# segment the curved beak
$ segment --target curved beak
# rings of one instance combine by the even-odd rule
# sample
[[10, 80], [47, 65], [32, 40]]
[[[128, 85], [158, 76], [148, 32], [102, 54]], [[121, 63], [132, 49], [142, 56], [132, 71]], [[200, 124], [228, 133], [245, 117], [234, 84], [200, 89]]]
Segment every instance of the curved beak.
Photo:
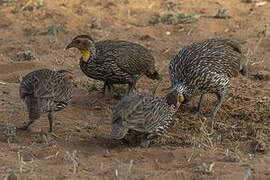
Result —
[[67, 45], [65, 49], [67, 50], [68, 49], [73, 47], [72, 43], [71, 43]]
[[181, 92], [180, 96], [178, 96], [178, 99], [174, 112], [175, 114], [184, 100], [184, 96]]
[[176, 113], [179, 108], [181, 104], [181, 102], [178, 102], [174, 110], [174, 115]]

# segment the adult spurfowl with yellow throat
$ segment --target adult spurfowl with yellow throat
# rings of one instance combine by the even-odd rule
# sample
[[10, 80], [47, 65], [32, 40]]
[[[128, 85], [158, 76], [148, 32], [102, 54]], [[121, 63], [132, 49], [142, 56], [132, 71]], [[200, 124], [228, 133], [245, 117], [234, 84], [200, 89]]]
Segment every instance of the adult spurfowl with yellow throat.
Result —
[[197, 95], [201, 95], [199, 103], [196, 112], [198, 115], [201, 111], [201, 107], [203, 103], [203, 96], [207, 93], [213, 93], [217, 96], [218, 102], [211, 114], [211, 118], [214, 118], [221, 105], [231, 78], [239, 76], [238, 75], [240, 71], [242, 74], [246, 73], [246, 68], [244, 59], [240, 45], [235, 41], [231, 39], [219, 38], [212, 39], [208, 39], [196, 42], [183, 48], [171, 61], [169, 67], [169, 72], [171, 81], [172, 89], [168, 96], [172, 96], [172, 98], [176, 96], [181, 96], [182, 102], [184, 99], [188, 100]]
[[73, 39], [71, 43], [67, 45], [66, 49], [74, 47], [79, 49], [83, 56], [80, 59], [80, 66], [84, 74], [90, 78], [99, 80], [104, 81], [103, 92], [105, 94], [106, 85], [110, 90], [113, 84], [129, 84], [128, 93], [132, 92], [135, 86], [137, 81], [141, 76], [145, 75], [151, 79], [161, 80], [161, 77], [158, 73], [155, 68], [154, 59], [150, 51], [144, 47], [138, 44], [131, 42], [120, 40], [108, 40], [100, 41], [95, 43], [91, 37], [87, 35], [79, 35]]

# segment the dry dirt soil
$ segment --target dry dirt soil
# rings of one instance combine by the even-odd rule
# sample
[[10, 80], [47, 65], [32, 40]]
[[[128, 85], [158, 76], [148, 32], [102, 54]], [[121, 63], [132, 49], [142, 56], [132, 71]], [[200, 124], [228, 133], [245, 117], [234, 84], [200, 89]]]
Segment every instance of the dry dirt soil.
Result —
[[[168, 179], [242, 179], [270, 179], [270, 157], [269, 153], [270, 137], [270, 38], [269, 34], [270, 14], [270, 2], [255, 0], [248, 1], [234, 0], [219, 1], [211, 0], [103, 0], [42, 0], [0, 0], [0, 132], [0, 178], [13, 179], [88, 179], [100, 180], [105, 179], [159, 180]], [[65, 47], [77, 34], [90, 34], [96, 41], [106, 39], [122, 39], [140, 43], [151, 50], [156, 60], [156, 65], [163, 76], [163, 80], [155, 95], [162, 98], [166, 93], [164, 89], [170, 86], [168, 67], [170, 60], [184, 46], [199, 40], [216, 37], [228, 37], [237, 40], [241, 45], [246, 56], [249, 72], [247, 76], [239, 76], [233, 79], [223, 104], [214, 120], [207, 118], [217, 102], [213, 95], [207, 95], [205, 107], [201, 116], [192, 115], [198, 101], [198, 97], [181, 107], [174, 117], [176, 121], [166, 136], [153, 142], [150, 148], [145, 149], [135, 145], [130, 146], [107, 138], [111, 128], [111, 111], [118, 101], [114, 99], [97, 99], [103, 83], [89, 79], [82, 73], [78, 64], [80, 53], [76, 50], [64, 51]], [[74, 88], [74, 97], [70, 106], [57, 114], [54, 124], [54, 134], [48, 134], [48, 121], [46, 115], [34, 123], [28, 131], [13, 130], [14, 125], [20, 125], [29, 119], [27, 113], [19, 98], [18, 91], [20, 79], [28, 73], [39, 68], [64, 69], [72, 71], [78, 86]], [[150, 92], [157, 83], [142, 76], [138, 83], [136, 91]], [[117, 85], [114, 89], [125, 94], [127, 85]]]

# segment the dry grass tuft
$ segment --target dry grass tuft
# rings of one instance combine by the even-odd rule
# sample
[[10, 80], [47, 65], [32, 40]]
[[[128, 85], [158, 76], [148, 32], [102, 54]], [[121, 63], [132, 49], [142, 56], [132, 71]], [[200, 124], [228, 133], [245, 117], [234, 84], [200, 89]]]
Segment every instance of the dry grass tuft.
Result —
[[78, 158], [76, 156], [77, 150], [73, 151], [71, 155], [69, 151], [66, 151], [66, 154], [68, 158], [72, 163], [72, 169], [73, 173], [76, 173], [77, 171], [78, 165], [79, 167]]
[[90, 28], [95, 29], [101, 29], [102, 25], [101, 27], [100, 19], [98, 17], [94, 17], [91, 21], [90, 24]]
[[8, 143], [15, 143], [19, 142], [19, 140], [16, 136], [16, 126], [15, 126], [13, 121], [14, 117], [14, 115], [17, 110], [15, 107], [10, 114], [7, 124], [7, 127], [3, 134], [4, 134], [4, 135], [6, 138]]
[[174, 3], [168, 3], [167, 6], [167, 10], [157, 14], [155, 14], [149, 22], [149, 24], [155, 25], [156, 24], [172, 24], [189, 23], [194, 23], [198, 21], [199, 16], [195, 14], [191, 14], [186, 12], [181, 11], [181, 9], [178, 4]]
[[48, 34], [52, 35], [56, 38], [54, 40], [50, 41], [51, 43], [56, 44], [58, 40], [58, 34], [61, 33], [67, 34], [68, 32], [62, 25], [58, 24], [51, 24], [53, 25], [49, 25], [47, 28], [47, 31], [41, 34], [46, 34], [44, 35]]
[[65, 29], [62, 25], [56, 24], [51, 24], [53, 25], [49, 25], [47, 28], [47, 34], [54, 35], [55, 36], [59, 33], [61, 32], [65, 34], [66, 34], [69, 32], [66, 30]]
[[221, 6], [220, 5], [220, 9], [219, 7], [217, 14], [213, 17], [215, 18], [222, 19], [228, 19], [232, 17], [228, 15], [227, 14], [227, 9], [225, 7]]
[[256, 135], [251, 142], [251, 146], [255, 154], [256, 152], [263, 153], [267, 153], [269, 150], [269, 144], [267, 144], [267, 136], [263, 135]]
[[15, 61], [30, 61], [37, 60], [37, 58], [38, 56], [30, 50], [24, 50], [26, 51], [21, 51], [17, 52], [16, 56]]
[[204, 175], [209, 175], [213, 173], [213, 171], [214, 173], [213, 168], [215, 164], [215, 162], [212, 162], [212, 163], [208, 165], [205, 163], [201, 164], [203, 165], [196, 168], [195, 169], [196, 172]]
[[236, 147], [234, 151], [232, 151], [228, 149], [226, 149], [226, 151], [222, 153], [224, 156], [223, 160], [222, 158], [223, 161], [234, 162], [238, 162], [242, 160], [243, 160], [244, 155], [239, 149], [238, 151], [238, 147]]

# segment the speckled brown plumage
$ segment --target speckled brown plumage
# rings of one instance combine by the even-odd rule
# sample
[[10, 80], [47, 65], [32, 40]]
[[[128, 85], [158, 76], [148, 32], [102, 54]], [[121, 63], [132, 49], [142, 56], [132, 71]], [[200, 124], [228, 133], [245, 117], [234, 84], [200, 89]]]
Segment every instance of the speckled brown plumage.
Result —
[[110, 134], [110, 138], [115, 139], [123, 139], [127, 134], [131, 134], [142, 135], [141, 145], [146, 147], [149, 145], [150, 139], [161, 136], [166, 133], [168, 128], [172, 121], [172, 116], [176, 107], [177, 102], [173, 102], [176, 104], [168, 104], [166, 99], [160, 99], [148, 94], [142, 93], [130, 93], [121, 100], [115, 108], [112, 117], [112, 130]]
[[107, 40], [101, 41], [94, 43], [93, 39], [89, 36], [85, 35], [79, 35], [73, 39], [71, 43], [66, 48], [76, 47], [80, 50], [88, 50], [90, 53], [90, 57], [84, 60], [83, 56], [81, 57], [80, 62], [80, 66], [84, 74], [90, 78], [99, 80], [104, 81], [104, 87], [103, 89], [104, 91], [107, 85], [110, 89], [113, 84], [129, 84], [129, 92], [132, 92], [135, 86], [138, 79], [145, 74], [148, 77], [152, 79], [161, 79], [161, 77], [156, 70], [154, 63], [154, 59], [150, 51], [138, 44], [126, 41], [120, 40]]
[[214, 118], [218, 109], [219, 109], [222, 103], [223, 98], [225, 94], [231, 78], [238, 76], [239, 72], [245, 73], [245, 69], [243, 56], [240, 45], [237, 42], [230, 39], [220, 39], [218, 38], [214, 39], [209, 39], [197, 42], [187, 46], [182, 49], [171, 61], [169, 67], [169, 71], [171, 82], [172, 88], [172, 92], [177, 91], [178, 95], [183, 94], [187, 101], [197, 95], [201, 95], [201, 96], [196, 113], [201, 113], [201, 106], [203, 103], [203, 98], [204, 94], [209, 93], [215, 93], [219, 101], [212, 113], [210, 117]]
[[39, 119], [41, 115], [47, 112], [49, 113], [48, 116], [50, 128], [49, 131], [52, 132], [52, 124], [54, 117], [54, 113], [63, 109], [68, 105], [71, 100], [72, 96], [72, 77], [70, 76], [70, 72], [66, 71], [67, 70], [54, 71], [47, 69], [40, 69], [27, 74], [22, 80], [20, 86], [19, 92], [21, 100], [26, 104], [28, 110], [29, 116], [29, 121], [19, 128], [20, 129], [26, 130], [35, 120]]

